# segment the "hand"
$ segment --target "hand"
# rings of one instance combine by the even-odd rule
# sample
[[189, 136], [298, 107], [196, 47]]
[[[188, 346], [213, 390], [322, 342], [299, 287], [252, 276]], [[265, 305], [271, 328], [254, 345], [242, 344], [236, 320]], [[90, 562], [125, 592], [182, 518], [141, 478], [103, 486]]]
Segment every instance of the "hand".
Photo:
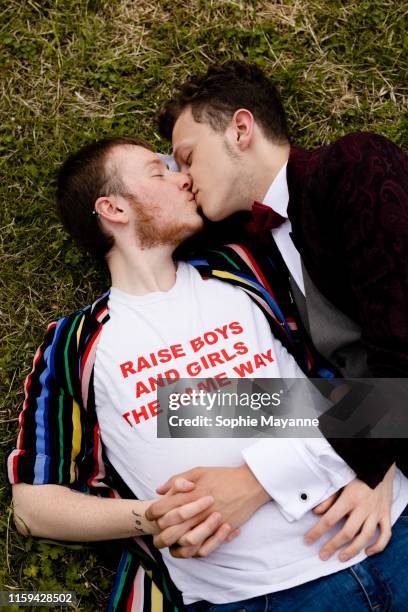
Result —
[[[202, 497], [199, 497], [195, 500], [180, 506], [179, 511], [185, 517], [185, 521], [192, 524], [199, 522], [206, 513], [205, 511], [214, 503], [214, 498], [210, 496], [206, 496]], [[156, 520], [150, 520], [148, 511], [151, 505], [157, 502], [157, 498], [152, 500], [139, 503], [139, 509], [141, 506], [141, 511], [133, 513], [138, 519], [141, 524], [141, 530], [154, 535], [160, 533], [160, 528]], [[147, 528], [148, 529], [143, 528], [142, 518]], [[189, 490], [193, 487], [189, 486]]]
[[340, 494], [335, 494], [314, 509], [315, 514], [324, 515], [320, 520], [305, 536], [306, 544], [312, 544], [346, 516], [347, 520], [341, 530], [322, 547], [319, 554], [322, 560], [327, 560], [341, 547], [348, 545], [339, 555], [340, 561], [347, 561], [359, 553], [374, 536], [378, 526], [380, 530], [380, 534], [375, 543], [369, 546], [365, 551], [368, 556], [383, 551], [391, 537], [391, 512], [395, 463], [387, 472], [382, 482], [374, 490], [357, 478], [346, 486]]
[[[211, 496], [199, 497], [194, 501], [187, 503], [188, 498], [197, 497], [197, 492], [193, 492], [191, 496], [185, 495], [176, 497], [177, 493], [185, 493], [190, 492], [195, 488], [195, 484], [178, 476], [174, 480], [173, 487], [165, 494], [173, 497], [173, 502], [179, 499], [182, 505], [177, 508], [181, 518], [184, 522], [168, 528], [161, 532], [156, 520], [149, 522], [155, 527], [152, 531], [154, 535], [153, 542], [157, 548], [169, 547], [174, 557], [206, 556], [223, 542], [228, 542], [238, 535], [239, 530], [233, 530], [226, 524], [221, 522], [221, 517], [219, 513], [213, 512], [208, 515], [207, 509], [213, 504], [214, 500]], [[183, 547], [175, 544], [186, 534]], [[197, 539], [201, 542], [205, 540], [205, 544], [201, 547], [193, 544]], [[153, 502], [149, 502], [149, 506], [157, 501], [153, 499]], [[146, 520], [150, 514], [145, 513]]]
[[[235, 468], [196, 468], [175, 476], [158, 488], [157, 492], [166, 496], [150, 506], [147, 516], [150, 520], [156, 520], [163, 533], [155, 537], [155, 545], [160, 548], [168, 545], [168, 538], [173, 539], [177, 534], [180, 546], [171, 548], [171, 554], [178, 557], [205, 556], [226, 540], [230, 540], [238, 534], [237, 528], [248, 520], [259, 507], [271, 499], [246, 465]], [[210, 495], [215, 499], [214, 504], [200, 518], [200, 524], [194, 529], [190, 528], [197, 524], [196, 518], [191, 520], [193, 524], [186, 525], [185, 513], [181, 511], [180, 504], [187, 503], [200, 496]], [[211, 526], [214, 530], [219, 527], [220, 532], [216, 532], [214, 537], [209, 538]], [[211, 519], [210, 514], [215, 512], [216, 516]], [[184, 486], [184, 493], [177, 492]]]

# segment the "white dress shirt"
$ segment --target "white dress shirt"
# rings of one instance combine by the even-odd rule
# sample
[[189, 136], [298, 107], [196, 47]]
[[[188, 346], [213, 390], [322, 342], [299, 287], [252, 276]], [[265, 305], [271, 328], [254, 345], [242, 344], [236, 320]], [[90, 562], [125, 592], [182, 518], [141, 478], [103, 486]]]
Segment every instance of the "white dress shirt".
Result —
[[[323, 436], [320, 438], [271, 440], [267, 439], [257, 442], [243, 452], [245, 461], [265, 489], [278, 504], [283, 515], [288, 521], [298, 520], [324, 499], [355, 478], [355, 473], [336, 452]], [[287, 220], [270, 232], [293, 278], [304, 295], [305, 293], [300, 254], [291, 240], [290, 234], [292, 227], [287, 215], [289, 196], [286, 174], [287, 163], [285, 163], [270, 186], [263, 200], [263, 204], [268, 206]], [[279, 470], [269, 469], [275, 465], [279, 465]]]
[[265, 196], [263, 203], [271, 208], [283, 217], [287, 219], [283, 224], [271, 231], [272, 236], [288, 268], [290, 273], [303, 294], [305, 294], [300, 255], [292, 241], [290, 235], [292, 228], [291, 223], [287, 215], [289, 196], [286, 174], [287, 163], [285, 163], [272, 183]]

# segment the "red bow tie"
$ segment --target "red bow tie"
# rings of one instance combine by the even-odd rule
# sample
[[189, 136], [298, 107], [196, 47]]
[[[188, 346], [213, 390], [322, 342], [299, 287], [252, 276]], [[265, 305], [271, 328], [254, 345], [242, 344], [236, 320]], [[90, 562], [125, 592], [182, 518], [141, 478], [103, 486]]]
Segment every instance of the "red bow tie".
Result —
[[266, 230], [271, 230], [276, 228], [283, 224], [287, 219], [276, 212], [270, 207], [259, 202], [255, 201], [252, 208], [252, 218], [246, 227], [247, 231], [252, 234], [258, 234]]

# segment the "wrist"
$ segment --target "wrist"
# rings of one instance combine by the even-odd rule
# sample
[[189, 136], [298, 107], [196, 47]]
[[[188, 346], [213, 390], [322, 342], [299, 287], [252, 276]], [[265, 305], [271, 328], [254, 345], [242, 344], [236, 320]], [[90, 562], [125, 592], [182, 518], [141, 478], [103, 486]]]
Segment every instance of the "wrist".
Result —
[[245, 488], [244, 489], [246, 493], [253, 505], [256, 509], [260, 507], [266, 503], [272, 500], [272, 498], [262, 485], [257, 479], [247, 464], [244, 464], [238, 468], [245, 482], [244, 483]]
[[157, 521], [153, 520], [153, 521], [146, 518], [146, 512], [149, 507], [153, 502], [158, 500], [148, 500], [146, 501], [137, 501], [132, 508], [132, 517], [134, 522], [136, 533], [137, 531], [136, 535], [154, 535], [160, 532], [159, 525], [158, 527]]

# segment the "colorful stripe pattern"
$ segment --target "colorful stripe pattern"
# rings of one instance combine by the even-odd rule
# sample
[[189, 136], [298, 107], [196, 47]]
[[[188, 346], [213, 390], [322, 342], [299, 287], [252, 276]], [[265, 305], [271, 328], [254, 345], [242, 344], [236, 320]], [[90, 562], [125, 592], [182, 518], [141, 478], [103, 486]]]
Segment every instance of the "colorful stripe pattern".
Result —
[[[33, 368], [25, 383], [25, 400], [19, 420], [20, 426], [16, 447], [8, 457], [8, 475], [10, 483], [53, 484], [69, 485], [76, 489], [97, 495], [135, 499], [134, 495], [109, 463], [102, 447], [96, 414], [93, 381], [96, 348], [104, 324], [109, 320], [108, 305], [109, 293], [106, 293], [93, 304], [49, 326], [44, 341], [35, 355]], [[287, 280], [271, 258], [259, 257], [240, 245], [230, 245], [213, 251], [207, 251], [198, 259], [190, 260], [204, 278], [215, 278], [242, 288], [264, 312], [274, 334], [294, 357], [302, 369], [311, 377], [327, 372], [329, 378], [333, 374], [308, 341], [303, 331]], [[183, 609], [182, 596], [172, 581], [160, 553], [153, 545], [152, 537], [126, 539], [108, 607], [109, 612], [128, 611], [174, 611]]]
[[272, 332], [295, 358], [299, 366], [307, 376], [312, 377], [334, 378], [339, 375], [333, 368], [315, 349], [304, 328], [292, 294], [286, 268], [275, 258], [256, 253], [256, 246], [250, 250], [242, 245], [232, 244], [219, 249], [207, 251], [205, 259], [200, 253], [200, 259], [192, 259], [188, 262], [195, 266], [204, 278], [212, 278], [228, 282], [243, 289], [257, 304], [261, 308], [271, 327]]

